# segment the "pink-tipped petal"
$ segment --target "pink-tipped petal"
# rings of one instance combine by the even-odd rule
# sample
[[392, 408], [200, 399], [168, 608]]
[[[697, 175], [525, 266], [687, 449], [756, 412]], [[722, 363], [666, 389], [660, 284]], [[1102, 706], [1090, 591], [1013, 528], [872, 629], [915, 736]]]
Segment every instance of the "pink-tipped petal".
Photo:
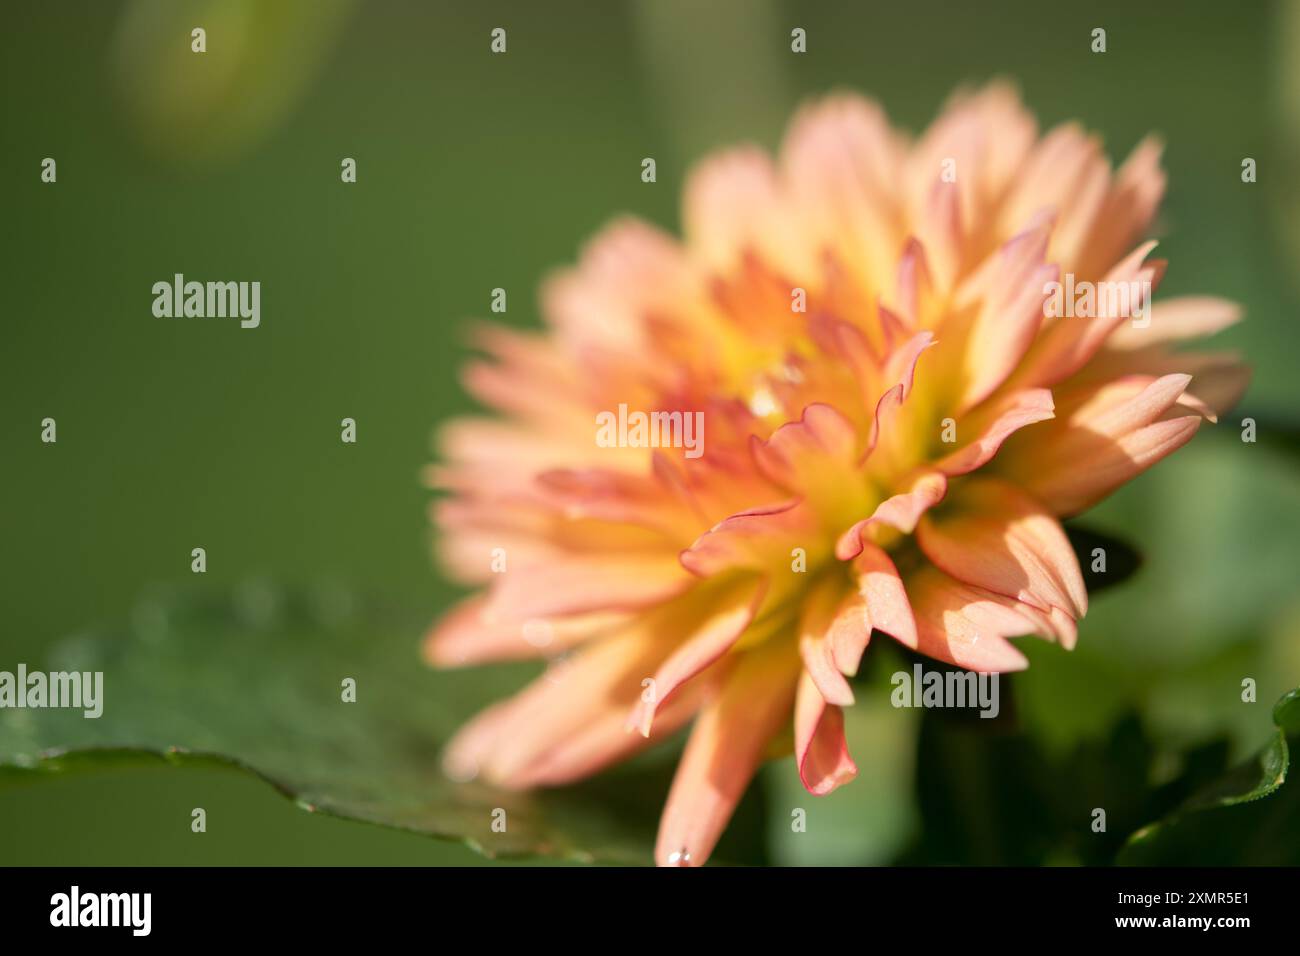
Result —
[[812, 492], [823, 494], [834, 492], [829, 482], [851, 477], [855, 470], [858, 455], [856, 434], [853, 424], [832, 406], [822, 403], [807, 405], [798, 421], [788, 423], [778, 428], [766, 442], [755, 438], [751, 444], [756, 464], [771, 481], [793, 493], [806, 495]]
[[1061, 525], [1043, 506], [1007, 482], [989, 478], [968, 479], [940, 510], [926, 515], [917, 526], [917, 540], [922, 550], [938, 568], [957, 579], [1012, 598], [1046, 611], [1056, 606], [1079, 618], [1087, 612], [1087, 593], [1077, 559]]
[[1026, 483], [1027, 487], [1058, 514], [1065, 516], [1079, 513], [1097, 502], [1189, 441], [1204, 419], [1199, 414], [1164, 419], [1125, 434], [1107, 443], [1089, 463], [1084, 473], [1075, 475], [1063, 470], [1054, 470]]
[[870, 516], [855, 523], [838, 538], [835, 555], [841, 560], [850, 560], [860, 554], [865, 543], [863, 536], [872, 525], [879, 523], [893, 528], [906, 534], [910, 534], [924, 513], [942, 501], [947, 491], [947, 479], [941, 472], [926, 471], [916, 475], [907, 491], [893, 496], [880, 504]]
[[[565, 786], [586, 777], [651, 745], [653, 740], [636, 733], [629, 733], [626, 724], [626, 706], [609, 701], [581, 727], [537, 755], [527, 766], [516, 772], [513, 781], [520, 788]], [[715, 682], [702, 677], [682, 688], [656, 715], [655, 727], [661, 737], [673, 734], [694, 716]]]
[[791, 649], [784, 645], [774, 648], [760, 648], [744, 653], [725, 681], [719, 697], [704, 708], [697, 719], [679, 763], [662, 816], [655, 851], [656, 862], [662, 866], [700, 866], [707, 860], [761, 761], [769, 742], [790, 717], [799, 671], [791, 666]]
[[832, 246], [846, 251], [845, 257], [856, 264], [855, 279], [865, 284], [868, 297], [874, 296], [873, 280], [891, 268], [900, 229], [898, 203], [894, 187], [903, 157], [901, 143], [877, 105], [860, 97], [840, 94], [802, 108], [791, 123], [781, 149], [783, 179], [812, 247]]
[[936, 462], [935, 467], [950, 477], [964, 475], [984, 466], [993, 458], [1007, 438], [1020, 429], [1053, 418], [1054, 405], [1051, 393], [1048, 389], [1027, 389], [1009, 395], [983, 417], [987, 422], [972, 442]]
[[1025, 354], [1042, 324], [1046, 284], [1057, 279], [1057, 266], [1045, 263], [1050, 223], [1039, 218], [1031, 228], [1012, 239], [997, 254], [994, 267], [981, 277], [989, 286], [967, 336], [963, 371], [964, 387], [956, 403], [959, 411], [972, 408], [990, 395], [1011, 373]]
[[585, 244], [578, 266], [551, 274], [543, 284], [540, 295], [542, 311], [558, 342], [567, 347], [564, 364], [576, 381], [586, 383], [590, 377], [572, 361], [572, 353], [609, 357], [641, 355], [649, 338], [646, 316], [677, 308], [692, 295], [698, 280], [678, 241], [653, 225], [625, 215], [612, 222]]
[[813, 637], [805, 635], [800, 641], [800, 655], [809, 678], [817, 687], [821, 698], [838, 706], [851, 706], [854, 702], [853, 692], [844, 675], [838, 667], [834, 655], [834, 648], [828, 637]]
[[527, 786], [529, 768], [544, 754], [617, 708], [621, 714], [639, 690], [638, 682], [657, 658], [657, 647], [636, 630], [630, 633], [594, 643], [552, 662], [547, 671], [510, 699], [483, 712], [460, 730], [448, 745], [443, 762], [451, 775], [462, 780], [479, 775], [490, 784], [511, 788]]
[[1095, 355], [1109, 337], [1122, 323], [1135, 321], [1142, 310], [1150, 308], [1150, 299], [1163, 273], [1163, 261], [1144, 262], [1156, 245], [1153, 240], [1141, 245], [1109, 272], [1098, 286], [1105, 294], [1098, 293], [1096, 305], [1091, 315], [1056, 318], [1040, 335], [1010, 380], [1012, 387], [1054, 386], [1079, 370]]
[[[858, 577], [859, 592], [865, 603], [871, 627], [889, 635], [906, 646], [915, 649], [918, 641], [915, 621], [906, 589], [894, 564], [884, 550], [872, 544], [866, 544], [854, 563], [854, 569]], [[856, 660], [852, 669], [847, 673], [856, 673]]]
[[825, 639], [832, 661], [839, 672], [848, 676], [856, 675], [863, 655], [869, 643], [872, 631], [872, 624], [866, 599], [859, 593], [846, 600], [832, 621]]
[[460, 602], [428, 632], [424, 644], [424, 658], [439, 667], [459, 667], [495, 661], [516, 660], [559, 654], [583, 642], [616, 629], [629, 619], [625, 614], [600, 613], [568, 618], [493, 621], [485, 617], [486, 602], [480, 595]]
[[678, 557], [681, 565], [691, 573], [700, 577], [710, 577], [726, 571], [742, 569], [763, 569], [769, 567], [774, 554], [789, 554], [790, 542], [807, 542], [812, 532], [812, 515], [799, 498], [758, 507], [728, 517], [701, 536]]
[[765, 592], [763, 582], [751, 580], [738, 582], [719, 590], [707, 612], [695, 628], [659, 666], [642, 692], [627, 721], [627, 726], [648, 737], [658, 710], [669, 702], [679, 687], [714, 663], [734, 645], [752, 621]]
[[1107, 348], [1128, 350], [1143, 348], [1156, 344], [1209, 336], [1240, 321], [1242, 313], [1241, 306], [1228, 300], [1210, 296], [1186, 296], [1163, 301], [1152, 305], [1149, 324], [1126, 323], [1119, 326], [1107, 340]]
[[1065, 516], [1085, 509], [1189, 440], [1202, 420], [1201, 415], [1179, 415], [1177, 402], [1191, 380], [1189, 376], [1176, 374], [1154, 379], [1136, 377], [1089, 390], [1081, 399], [1072, 399], [1065, 414], [1039, 428], [1030, 441], [1014, 436], [998, 460], [998, 471], [1019, 484], [1055, 514]]
[[816, 796], [826, 795], [856, 776], [857, 768], [849, 752], [845, 738], [843, 715], [840, 707], [828, 703], [821, 694], [815, 681], [810, 675], [804, 674], [800, 681], [796, 696], [795, 715], [795, 757], [801, 780], [808, 792]]
[[493, 621], [523, 621], [599, 611], [627, 611], [658, 604], [687, 591], [696, 580], [683, 569], [674, 554], [629, 554], [573, 555], [528, 567], [513, 567], [496, 577], [486, 615]]
[[798, 625], [799, 650], [805, 670], [818, 686], [822, 696], [834, 704], [848, 706], [854, 702], [853, 692], [837, 664], [835, 653], [835, 644], [837, 628], [849, 605], [856, 601], [856, 596], [845, 592], [843, 582], [833, 577], [827, 577], [813, 586], [806, 596]]
[[984, 672], [1002, 672], [1022, 670], [1027, 666], [1027, 659], [1006, 638], [1037, 633], [1042, 619], [1037, 613], [1025, 613], [1025, 606], [1014, 600], [953, 579], [935, 568], [927, 568], [910, 577], [907, 585], [918, 627], [918, 650], [927, 656], [972, 670]]
[[692, 172], [685, 186], [683, 200], [683, 223], [688, 245], [700, 260], [723, 274], [735, 267], [747, 253], [757, 252], [768, 261], [781, 262], [783, 212], [775, 168], [768, 156], [756, 147], [741, 147], [709, 157]]

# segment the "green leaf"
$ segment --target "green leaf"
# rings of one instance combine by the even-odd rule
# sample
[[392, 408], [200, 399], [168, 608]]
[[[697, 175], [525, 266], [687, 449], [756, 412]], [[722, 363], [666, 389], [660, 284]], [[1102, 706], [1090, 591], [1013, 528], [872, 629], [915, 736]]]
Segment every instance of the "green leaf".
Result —
[[1290, 749], [1300, 738], [1300, 688], [1283, 696], [1273, 709], [1274, 733], [1257, 755], [1195, 792], [1170, 815], [1131, 834], [1119, 857], [1119, 863], [1146, 865], [1296, 864], [1300, 862], [1300, 787], [1286, 787]]
[[[30, 782], [52, 774], [162, 762], [227, 766], [257, 774], [305, 809], [464, 842], [489, 856], [539, 855], [590, 862], [648, 863], [674, 756], [663, 747], [584, 785], [532, 794], [506, 793], [481, 784], [451, 782], [440, 771], [440, 748], [454, 730], [478, 709], [516, 689], [539, 664], [438, 672], [424, 665], [418, 653], [422, 623], [338, 589], [294, 590], [253, 583], [233, 593], [146, 602], [123, 632], [71, 639], [58, 647], [46, 670], [103, 671], [103, 715], [93, 720], [72, 709], [6, 709], [0, 712], [0, 787]], [[719, 850], [733, 861], [750, 862], [746, 848], [761, 846], [761, 808], [753, 798], [741, 807], [736, 830]], [[356, 702], [343, 702], [344, 679], [356, 680]], [[494, 810], [505, 810], [505, 832], [493, 829]]]
[[1130, 713], [1119, 720], [1103, 740], [1088, 741], [1056, 756], [1044, 750], [1022, 724], [1008, 685], [1027, 676], [1019, 674], [1002, 678], [1002, 709], [997, 718], [985, 720], [972, 711], [928, 710], [922, 715], [917, 764], [917, 805], [923, 822], [917, 840], [896, 862], [906, 865], [1022, 866], [1103, 864], [1112, 860], [1121, 838], [1092, 830], [1094, 808], [1103, 807], [1113, 828], [1122, 834], [1152, 813], [1145, 781], [1152, 754], [1136, 720]]

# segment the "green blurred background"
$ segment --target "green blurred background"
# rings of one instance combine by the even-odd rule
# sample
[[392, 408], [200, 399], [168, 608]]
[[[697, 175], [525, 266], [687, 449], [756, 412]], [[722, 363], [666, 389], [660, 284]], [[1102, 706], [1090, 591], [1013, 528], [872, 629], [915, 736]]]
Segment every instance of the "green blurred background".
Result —
[[[6, 2], [2, 18], [5, 337], [0, 378], [4, 490], [0, 669], [39, 665], [52, 642], [99, 622], [124, 620], [152, 588], [190, 581], [190, 549], [206, 547], [211, 586], [262, 578], [346, 581], [432, 618], [455, 593], [432, 569], [421, 471], [434, 423], [470, 407], [457, 382], [467, 318], [487, 315], [491, 289], [508, 289], [511, 324], [536, 324], [535, 284], [607, 219], [624, 210], [676, 229], [683, 171], [706, 149], [746, 138], [774, 146], [790, 110], [805, 97], [843, 86], [878, 97], [897, 123], [919, 131], [958, 83], [1012, 77], [1044, 126], [1074, 118], [1099, 131], [1117, 160], [1151, 129], [1164, 134], [1170, 185], [1158, 232], [1171, 265], [1162, 293], [1210, 292], [1244, 302], [1248, 320], [1216, 343], [1244, 351], [1257, 373], [1242, 408], [1101, 508], [1091, 523], [1135, 542], [1147, 560], [1137, 578], [1097, 599], [1074, 655], [1040, 652], [1016, 689], [1021, 715], [1046, 747], [1066, 750], [1105, 736], [1131, 710], [1169, 751], [1226, 734], [1243, 754], [1267, 733], [1269, 703], [1300, 681], [1300, 487], [1292, 454], [1272, 438], [1300, 421], [1295, 321], [1300, 255], [1300, 11], [1294, 3], [1039, 4], [712, 2], [346, 3], [335, 1]], [[310, 816], [253, 779], [215, 770], [136, 770], [67, 777], [0, 792], [0, 863], [479, 863], [472, 851], [407, 834]], [[855, 836], [780, 844], [772, 852], [782, 862], [888, 861], [916, 823], [910, 786], [915, 728], [897, 712], [864, 710], [852, 732], [863, 776], [827, 805], [874, 822]], [[260, 279], [263, 325], [154, 319], [150, 286], [179, 271], [195, 279]], [[763, 780], [778, 800], [797, 779], [780, 763]], [[1239, 420], [1250, 413], [1265, 433], [1258, 445], [1241, 443]], [[1258, 679], [1260, 706], [1240, 703], [1241, 677]], [[208, 809], [208, 834], [189, 833], [189, 807]], [[489, 31], [508, 29], [508, 54], [489, 54]], [[359, 422], [355, 447], [338, 442], [340, 418]], [[189, 53], [192, 27], [206, 27], [208, 53]], [[58, 419], [58, 444], [39, 442], [40, 421]], [[658, 183], [640, 183], [643, 156], [658, 159]], [[789, 31], [807, 30], [808, 54], [790, 53]], [[57, 159], [58, 184], [40, 183], [42, 158]], [[342, 158], [357, 159], [358, 183], [340, 183]], [[1107, 29], [1108, 52], [1090, 53], [1090, 31]], [[1257, 159], [1258, 183], [1241, 183], [1242, 158]]]

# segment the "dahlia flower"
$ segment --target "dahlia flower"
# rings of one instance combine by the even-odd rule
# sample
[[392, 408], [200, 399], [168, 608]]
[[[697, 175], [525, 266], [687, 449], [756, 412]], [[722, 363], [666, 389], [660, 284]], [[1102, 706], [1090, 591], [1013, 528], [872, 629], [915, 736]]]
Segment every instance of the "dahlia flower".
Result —
[[[431, 630], [425, 652], [440, 667], [544, 656], [559, 662], [514, 697], [489, 707], [456, 735], [443, 757], [448, 773], [514, 789], [561, 785], [587, 775], [693, 722], [662, 817], [655, 855], [660, 864], [704, 863], [760, 763], [791, 738], [802, 784], [821, 796], [856, 776], [842, 727], [855, 673], [874, 633], [940, 661], [983, 672], [1017, 671], [1027, 660], [1008, 639], [1035, 634], [1072, 649], [1089, 596], [1060, 519], [1084, 510], [1188, 441], [1201, 423], [1237, 400], [1247, 377], [1231, 355], [1174, 352], [1171, 344], [1236, 322], [1238, 307], [1213, 297], [1148, 301], [1165, 268], [1146, 237], [1165, 185], [1156, 141], [1144, 140], [1115, 172], [1096, 138], [1070, 123], [1041, 136], [1013, 89], [997, 84], [958, 94], [917, 141], [894, 130], [874, 102], [844, 93], [810, 104], [794, 117], [775, 161], [758, 148], [738, 148], [704, 160], [685, 185], [682, 241], [632, 218], [614, 222], [541, 291], [545, 331], [479, 330], [483, 358], [466, 368], [466, 388], [499, 415], [452, 421], [441, 434], [442, 463], [430, 468], [443, 559], [455, 578], [481, 588]], [[697, 453], [626, 429], [626, 408], [701, 425]], [[618, 413], [620, 441], [597, 441], [598, 424]], [[1099, 289], [1093, 298], [1059, 304], [1061, 287]], [[1114, 288], [1143, 290], [1132, 300], [1102, 293]]]

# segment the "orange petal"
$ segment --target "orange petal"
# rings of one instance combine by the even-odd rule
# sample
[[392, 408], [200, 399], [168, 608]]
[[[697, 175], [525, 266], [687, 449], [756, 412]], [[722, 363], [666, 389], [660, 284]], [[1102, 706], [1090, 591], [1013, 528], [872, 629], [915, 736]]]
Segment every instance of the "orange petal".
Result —
[[[845, 597], [842, 583], [831, 577], [826, 577], [810, 591], [805, 600], [799, 623], [799, 649], [806, 671], [817, 685], [823, 698], [836, 705], [849, 706], [854, 702], [853, 692], [837, 664], [835, 656], [835, 644], [841, 618], [854, 616], [848, 606], [854, 603], [861, 604], [860, 598], [851, 594]], [[857, 616], [865, 623], [865, 617], [860, 610]], [[870, 629], [868, 624], [865, 629], [868, 637]]]
[[1080, 384], [1089, 383], [1094, 389], [1105, 383], [1140, 376], [1152, 379], [1169, 374], [1190, 374], [1193, 379], [1188, 389], [1214, 413], [1207, 417], [1213, 422], [1237, 405], [1251, 381], [1251, 370], [1236, 352], [1170, 352], [1157, 347], [1132, 351], [1104, 350], [1079, 377]]
[[1146, 347], [1155, 344], [1211, 335], [1240, 321], [1242, 313], [1241, 306], [1228, 300], [1211, 296], [1186, 296], [1163, 301], [1152, 306], [1149, 325], [1140, 328], [1130, 323], [1121, 325], [1106, 341], [1107, 348], [1128, 350]]
[[654, 858], [660, 866], [700, 866], [706, 861], [764, 756], [768, 744], [790, 715], [800, 670], [792, 649], [785, 643], [746, 651], [724, 682], [720, 696], [702, 710], [681, 756], [660, 823]]
[[808, 543], [815, 529], [812, 513], [800, 499], [791, 499], [742, 512], [728, 517], [701, 536], [679, 556], [680, 564], [695, 576], [708, 577], [724, 571], [744, 568], [761, 569], [770, 568], [776, 555], [789, 555], [791, 542]]
[[517, 331], [486, 324], [473, 329], [473, 344], [492, 355], [496, 361], [477, 361], [469, 363], [462, 372], [462, 382], [468, 391], [484, 404], [534, 422], [549, 431], [562, 432], [569, 426], [585, 426], [589, 413], [580, 375], [555, 342], [538, 333]]
[[1035, 500], [1007, 482], [985, 478], [967, 480], [945, 503], [945, 508], [926, 514], [918, 524], [916, 538], [921, 549], [936, 566], [954, 578], [1012, 598], [1046, 611], [1057, 606], [1079, 619], [1087, 610], [1087, 594], [1076, 556], [1064, 531], [1054, 517]]
[[705, 158], [690, 174], [683, 191], [683, 226], [689, 248], [708, 267], [723, 274], [737, 266], [746, 253], [756, 253], [764, 260], [780, 267], [787, 265], [776, 237], [785, 234], [781, 228], [782, 214], [776, 171], [768, 155], [756, 147], [739, 147]]
[[[1023, 164], [1017, 168], [1006, 198], [1001, 207], [1001, 226], [1008, 231], [1018, 228], [1038, 211], [1048, 209], [1061, 210], [1063, 219], [1074, 218], [1073, 201], [1094, 168], [1107, 165], [1099, 141], [1075, 123], [1066, 123], [1049, 130], [1031, 149]], [[1064, 267], [1071, 268], [1075, 264], [1067, 262]]]
[[927, 253], [927, 261], [937, 288], [944, 291], [952, 288], [961, 270], [964, 245], [964, 229], [969, 225], [963, 223], [962, 210], [963, 181], [946, 182], [936, 168], [934, 179], [916, 221], [917, 237]]
[[800, 653], [807, 674], [817, 687], [821, 698], [837, 706], [850, 706], [855, 702], [852, 690], [844, 675], [836, 665], [831, 642], [825, 637], [816, 638], [805, 636], [800, 640]]
[[679, 687], [718, 660], [734, 645], [752, 621], [764, 595], [765, 587], [762, 582], [751, 578], [719, 586], [706, 616], [702, 617], [667, 659], [662, 662], [654, 672], [651, 683], [643, 691], [627, 720], [627, 727], [636, 729], [643, 737], [648, 737], [657, 711], [670, 700]]
[[584, 245], [578, 267], [553, 273], [543, 284], [540, 295], [543, 314], [565, 344], [579, 352], [641, 358], [649, 336], [645, 316], [679, 311], [697, 289], [693, 270], [676, 239], [653, 225], [625, 216], [609, 224]]
[[856, 464], [857, 452], [856, 432], [851, 422], [833, 407], [823, 403], [812, 403], [804, 409], [799, 420], [781, 425], [766, 442], [754, 436], [751, 446], [757, 466], [775, 483], [794, 493], [806, 493], [810, 487], [817, 487], [825, 483], [828, 468], [833, 478], [836, 473], [851, 472]]
[[1137, 376], [1098, 388], [1092, 387], [1081, 396], [1057, 403], [1067, 409], [1062, 416], [1027, 435], [1013, 437], [998, 458], [996, 469], [1030, 492], [1056, 515], [1069, 515], [1084, 510], [1189, 440], [1202, 420], [1201, 415], [1179, 416], [1176, 404], [1191, 378], [1175, 373], [1154, 380]]
[[1021, 670], [1027, 666], [1027, 659], [1005, 638], [1039, 633], [1042, 626], [1041, 613], [1014, 600], [956, 580], [929, 566], [908, 579], [908, 589], [918, 628], [918, 651], [927, 656], [975, 671], [1000, 672]]
[[[1064, 380], [1084, 366], [1123, 322], [1132, 321], [1131, 315], [1124, 314], [1123, 303], [1112, 301], [1115, 297], [1108, 296], [1105, 309], [1098, 307], [1096, 315], [1087, 317], [1057, 318], [1042, 332], [1011, 379], [1011, 387], [1050, 387]], [[1141, 301], [1149, 303], [1142, 290], [1153, 293], [1163, 272], [1163, 261], [1144, 262], [1156, 244], [1153, 240], [1141, 245], [1110, 271], [1102, 281], [1107, 288], [1132, 288], [1136, 282]], [[1127, 312], [1137, 311], [1131, 301]]]
[[[854, 569], [858, 576], [859, 593], [863, 598], [871, 628], [878, 629], [911, 648], [917, 648], [916, 626], [906, 589], [893, 562], [884, 550], [872, 544], [867, 544], [854, 562]], [[837, 661], [847, 674], [857, 673], [857, 659], [847, 660], [837, 654]]]
[[691, 541], [698, 527], [698, 518], [690, 502], [666, 482], [667, 469], [657, 464], [649, 474], [631, 474], [603, 468], [555, 469], [542, 472], [535, 477], [534, 487], [545, 503], [570, 521], [589, 519], [621, 525], [633, 525], [656, 532], [672, 541]]
[[624, 614], [600, 613], [575, 617], [531, 620], [522, 622], [485, 619], [483, 612], [487, 605], [480, 595], [459, 602], [426, 635], [423, 648], [425, 660], [439, 667], [465, 666], [495, 661], [516, 660], [555, 655], [596, 636], [615, 629], [630, 619]]
[[[628, 731], [626, 724], [626, 704], [621, 701], [605, 700], [598, 711], [589, 716], [582, 726], [538, 754], [527, 766], [516, 772], [511, 784], [520, 788], [563, 786], [584, 778], [634, 754], [658, 741]], [[661, 736], [670, 735], [686, 724], [696, 713], [716, 682], [706, 674], [681, 689], [656, 715], [655, 727]]]
[[[861, 594], [854, 594], [844, 602], [825, 635], [825, 644], [829, 649], [831, 661], [841, 674], [852, 676], [856, 674], [872, 632], [872, 624], [866, 600]], [[834, 703], [843, 703], [826, 695], [824, 690], [823, 695]]]
[[1044, 262], [1051, 222], [1047, 217], [1038, 217], [1026, 231], [1007, 242], [994, 258], [995, 265], [982, 275], [987, 288], [966, 338], [962, 376], [964, 386], [955, 404], [959, 412], [972, 408], [991, 394], [1017, 366], [1036, 336], [1043, 319], [1043, 303], [1046, 284], [1056, 279], [1059, 269]]
[[860, 554], [865, 543], [864, 535], [871, 526], [878, 523], [890, 526], [906, 534], [910, 534], [925, 511], [942, 501], [947, 491], [947, 479], [941, 472], [923, 471], [914, 478], [908, 491], [895, 495], [881, 503], [870, 516], [857, 522], [842, 534], [836, 544], [836, 556], [841, 560], [849, 560]]
[[801, 677], [796, 696], [795, 715], [795, 755], [801, 781], [811, 794], [819, 796], [826, 795], [856, 776], [857, 768], [849, 753], [843, 730], [843, 715], [839, 706], [829, 705], [820, 692], [813, 678], [806, 673]]
[[541, 756], [592, 723], [619, 701], [623, 712], [639, 689], [639, 680], [653, 666], [660, 650], [639, 631], [594, 643], [552, 663], [546, 672], [511, 698], [484, 710], [454, 736], [443, 757], [448, 774], [461, 780], [481, 775], [488, 783], [513, 788], [525, 786], [527, 769]]
[[1079, 513], [1189, 441], [1204, 419], [1198, 414], [1163, 419], [1119, 437], [1102, 449], [1098, 457], [1091, 460], [1084, 474], [1074, 475], [1059, 471], [1044, 475], [1028, 484], [1038, 497], [1063, 516]]
[[[912, 238], [905, 243], [896, 272], [896, 286], [895, 299], [897, 315], [882, 307], [882, 321], [898, 327], [891, 328], [892, 335], [897, 335], [901, 329], [918, 329], [923, 305], [932, 294], [933, 286], [923, 247], [918, 239]], [[884, 319], [888, 314], [895, 322]]]
[[1149, 234], [1151, 223], [1166, 188], [1166, 177], [1159, 164], [1163, 146], [1157, 137], [1149, 136], [1137, 145], [1118, 171], [1114, 185], [1096, 217], [1087, 243], [1080, 251], [1080, 260], [1073, 270], [1082, 277], [1089, 278], [1103, 273], [1143, 236]]
[[781, 148], [782, 181], [798, 211], [811, 247], [842, 250], [845, 260], [855, 265], [854, 281], [862, 286], [868, 302], [880, 291], [873, 284], [891, 268], [900, 236], [898, 201], [894, 188], [902, 162], [902, 146], [878, 105], [855, 95], [835, 95], [801, 109], [790, 125]]
[[986, 421], [975, 440], [935, 463], [934, 467], [951, 477], [967, 474], [987, 464], [994, 456], [1008, 437], [1021, 428], [1050, 419], [1054, 416], [1054, 406], [1051, 393], [1048, 389], [1026, 389], [1009, 395], [983, 416], [974, 420], [979, 427], [981, 417]]
[[626, 554], [612, 553], [596, 555], [567, 555], [548, 562], [527, 567], [513, 567], [496, 577], [487, 614], [491, 620], [523, 621], [599, 611], [624, 611], [654, 605], [685, 592], [696, 580], [683, 570], [675, 554]]
[[917, 365], [922, 354], [937, 343], [932, 332], [922, 331], [903, 342], [886, 358], [884, 367], [886, 380], [902, 386], [899, 401], [903, 401], [911, 394]]

